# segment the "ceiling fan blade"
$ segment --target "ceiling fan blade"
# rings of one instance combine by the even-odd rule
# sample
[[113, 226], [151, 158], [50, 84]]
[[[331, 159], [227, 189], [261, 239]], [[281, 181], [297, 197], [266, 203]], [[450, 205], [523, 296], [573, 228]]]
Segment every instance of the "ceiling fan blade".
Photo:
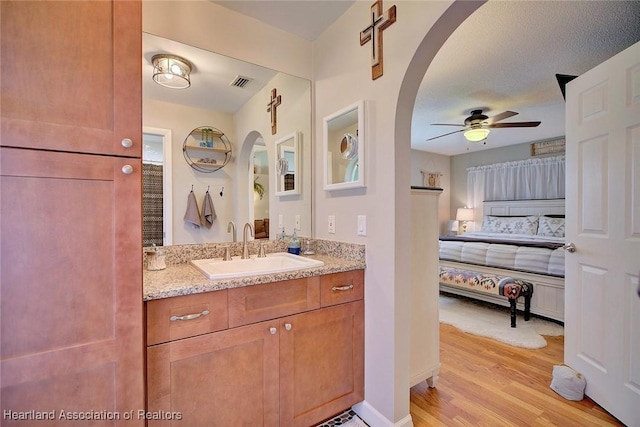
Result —
[[467, 125], [461, 124], [449, 124], [435, 123], [430, 125], [441, 126], [451, 126], [464, 127]]
[[494, 116], [493, 116], [488, 119], [488, 123], [491, 124], [519, 114], [519, 113], [511, 111], [506, 111], [502, 113]]
[[536, 127], [540, 125], [542, 123], [539, 121], [532, 121], [530, 122], [523, 122], [501, 123], [496, 123], [488, 125], [485, 127], [492, 128], [506, 128], [515, 127], [513, 128], [520, 127]]
[[444, 134], [434, 137], [425, 140], [428, 141], [429, 141], [446, 136], [457, 133], [465, 131], [467, 129], [462, 129], [455, 131]]

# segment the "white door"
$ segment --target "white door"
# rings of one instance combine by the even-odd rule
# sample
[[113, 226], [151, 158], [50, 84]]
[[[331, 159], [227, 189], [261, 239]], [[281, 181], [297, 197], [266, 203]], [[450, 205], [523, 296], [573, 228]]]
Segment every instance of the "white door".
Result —
[[586, 394], [626, 425], [640, 427], [640, 299], [637, 294], [638, 280], [640, 272], [640, 42], [567, 84], [566, 131], [567, 152], [566, 241], [575, 244], [576, 252], [566, 254], [565, 301], [565, 363], [584, 375], [587, 381]]

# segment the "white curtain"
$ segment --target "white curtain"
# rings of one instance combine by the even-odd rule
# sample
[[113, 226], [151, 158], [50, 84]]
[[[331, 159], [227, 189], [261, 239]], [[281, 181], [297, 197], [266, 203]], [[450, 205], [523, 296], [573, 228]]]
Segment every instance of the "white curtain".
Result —
[[483, 219], [482, 205], [483, 201], [500, 200], [521, 200], [565, 198], [565, 156], [558, 156], [536, 159], [531, 159], [467, 168], [467, 206], [474, 208], [476, 227], [480, 227], [477, 223]]

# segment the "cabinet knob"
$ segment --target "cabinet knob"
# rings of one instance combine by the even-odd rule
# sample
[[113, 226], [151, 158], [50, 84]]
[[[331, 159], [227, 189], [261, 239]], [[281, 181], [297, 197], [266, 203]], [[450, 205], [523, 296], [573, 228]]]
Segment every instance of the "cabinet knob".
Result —
[[275, 327], [270, 327], [269, 331], [271, 335], [275, 335], [277, 332], [277, 328]]
[[284, 325], [286, 330], [289, 331], [292, 329], [292, 324], [288, 323], [284, 323], [286, 324]]
[[133, 143], [131, 139], [127, 138], [123, 139], [122, 138], [121, 144], [123, 147], [128, 148], [132, 147]]
[[122, 172], [127, 175], [133, 173], [134, 169], [133, 170], [133, 166], [129, 165], [124, 165], [122, 168]]

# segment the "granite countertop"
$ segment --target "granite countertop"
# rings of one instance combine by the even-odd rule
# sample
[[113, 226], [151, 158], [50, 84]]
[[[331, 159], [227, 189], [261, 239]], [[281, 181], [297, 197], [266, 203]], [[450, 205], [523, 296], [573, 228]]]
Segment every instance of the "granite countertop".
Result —
[[315, 254], [307, 257], [325, 262], [323, 266], [294, 271], [217, 280], [209, 279], [205, 276], [190, 263], [185, 263], [169, 265], [163, 270], [150, 271], [145, 269], [143, 275], [143, 297], [145, 301], [219, 290], [300, 278], [361, 269], [365, 269], [365, 262], [360, 260], [352, 260], [321, 254]]

